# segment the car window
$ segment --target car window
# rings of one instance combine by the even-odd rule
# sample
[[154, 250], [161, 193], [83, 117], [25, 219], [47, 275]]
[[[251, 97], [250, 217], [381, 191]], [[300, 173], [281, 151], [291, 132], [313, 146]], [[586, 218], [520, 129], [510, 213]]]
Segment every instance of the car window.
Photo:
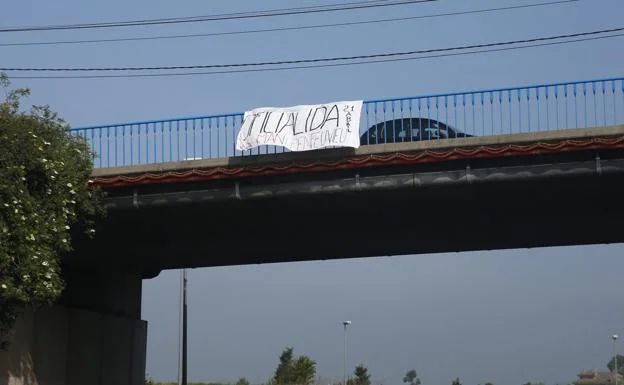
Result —
[[379, 123], [369, 128], [366, 133], [362, 135], [362, 144], [368, 144], [418, 141], [425, 140], [434, 140], [461, 137], [466, 136], [463, 134], [459, 135], [450, 127], [443, 123], [433, 119], [423, 118], [406, 118], [404, 119], [397, 119]]

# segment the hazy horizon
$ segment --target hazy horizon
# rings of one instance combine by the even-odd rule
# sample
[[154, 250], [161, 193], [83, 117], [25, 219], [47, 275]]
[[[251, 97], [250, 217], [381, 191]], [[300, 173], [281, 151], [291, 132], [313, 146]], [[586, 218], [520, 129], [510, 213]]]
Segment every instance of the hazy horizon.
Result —
[[[424, 384], [449, 384], [456, 376], [465, 384], [523, 384], [527, 382], [570, 383], [582, 369], [607, 370], [606, 365], [612, 354], [611, 334], [620, 333], [624, 309], [616, 306], [619, 295], [619, 270], [624, 268], [619, 245], [460, 253], [211, 268], [188, 270], [189, 322], [189, 379], [196, 381], [234, 382], [241, 376], [254, 383], [262, 383], [272, 376], [283, 348], [292, 345], [295, 355], [306, 354], [317, 361], [317, 374], [340, 381], [342, 376], [343, 332], [342, 321], [349, 318], [353, 323], [349, 328], [349, 368], [364, 362], [376, 382], [399, 384], [407, 370], [415, 368]], [[177, 365], [179, 271], [165, 271], [159, 277], [144, 283], [144, 318], [150, 320], [149, 332], [160, 337], [150, 339], [148, 349], [151, 358], [148, 372], [157, 380], [175, 380]], [[212, 362], [220, 362], [212, 376], [203, 374], [204, 368]], [[250, 282], [256, 283], [252, 290], [246, 285]]]

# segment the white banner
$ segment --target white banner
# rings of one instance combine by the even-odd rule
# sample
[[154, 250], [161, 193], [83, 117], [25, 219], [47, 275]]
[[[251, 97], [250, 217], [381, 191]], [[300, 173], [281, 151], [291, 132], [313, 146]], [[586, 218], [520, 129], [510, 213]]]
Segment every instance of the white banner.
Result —
[[263, 145], [273, 145], [285, 147], [291, 151], [304, 151], [320, 149], [330, 147], [349, 147], [358, 148], [360, 144], [359, 126], [363, 101], [344, 101], [333, 103], [314, 105], [306, 105], [284, 108], [259, 108], [245, 112], [243, 122], [237, 138], [236, 149], [240, 151], [248, 150]]

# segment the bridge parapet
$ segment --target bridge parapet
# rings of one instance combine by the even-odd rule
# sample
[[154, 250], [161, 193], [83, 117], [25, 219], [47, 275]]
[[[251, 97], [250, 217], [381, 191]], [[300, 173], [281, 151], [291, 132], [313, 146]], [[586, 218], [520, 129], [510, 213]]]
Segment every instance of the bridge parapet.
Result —
[[379, 144], [363, 146], [357, 149], [343, 148], [301, 152], [287, 152], [275, 154], [189, 160], [185, 161], [103, 168], [94, 169], [93, 176], [100, 183], [106, 183], [109, 178], [127, 175], [161, 174], [168, 172], [182, 172], [199, 169], [259, 167], [266, 165], [298, 165], [353, 159], [358, 159], [395, 154], [421, 153], [423, 158], [427, 153], [436, 154], [440, 160], [450, 157], [450, 151], [454, 151], [456, 159], [462, 152], [466, 157], [479, 156], [478, 151], [484, 152], [488, 149], [497, 149], [501, 151], [516, 152], [530, 144], [533, 153], [538, 153], [537, 147], [542, 147], [542, 152], [546, 152], [549, 147], [553, 151], [566, 150], [562, 146], [569, 142], [568, 151], [574, 147], [582, 149], [590, 145], [597, 146], [596, 141], [602, 138], [624, 137], [624, 125], [602, 127], [536, 132], [441, 140]]
[[[480, 137], [497, 137], [522, 133], [549, 132], [565, 129], [597, 128], [624, 124], [624, 77], [595, 80], [527, 86], [364, 101], [360, 128], [362, 152], [376, 151], [380, 148], [365, 150], [370, 145], [403, 144], [417, 142], [442, 142], [465, 135]], [[199, 160], [247, 157], [257, 155], [279, 154], [288, 151], [281, 147], [263, 146], [247, 151], [235, 150], [236, 137], [243, 118], [243, 113], [226, 114], [114, 124], [71, 129], [71, 134], [84, 136], [97, 154], [94, 160], [96, 168], [111, 168], [157, 164], [163, 167], [190, 159]], [[416, 126], [420, 133], [423, 125], [429, 137], [415, 137], [408, 132]]]

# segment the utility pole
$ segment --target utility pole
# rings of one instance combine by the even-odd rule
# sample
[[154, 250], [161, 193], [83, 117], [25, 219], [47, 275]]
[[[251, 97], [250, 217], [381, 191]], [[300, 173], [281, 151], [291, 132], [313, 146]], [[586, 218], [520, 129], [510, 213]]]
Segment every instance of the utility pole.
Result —
[[187, 274], [186, 269], [182, 269], [180, 280], [180, 316], [179, 339], [178, 376], [178, 385], [187, 385]]

